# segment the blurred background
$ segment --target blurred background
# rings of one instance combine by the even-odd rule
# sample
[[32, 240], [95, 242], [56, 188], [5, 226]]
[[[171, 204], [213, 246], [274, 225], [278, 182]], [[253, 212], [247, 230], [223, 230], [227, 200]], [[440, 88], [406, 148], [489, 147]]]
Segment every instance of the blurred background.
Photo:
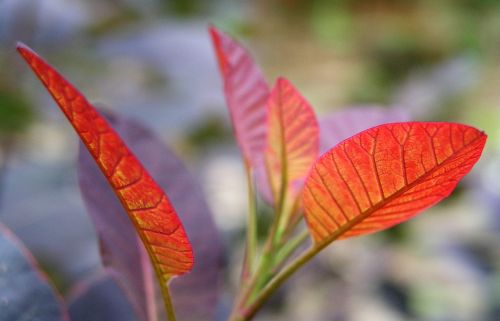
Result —
[[[371, 104], [402, 107], [415, 119], [463, 122], [485, 130], [489, 137], [483, 158], [450, 198], [405, 225], [379, 234], [338, 242], [323, 252], [278, 293], [255, 320], [396, 321], [499, 321], [500, 313], [500, 1], [492, 0], [336, 0], [277, 0], [239, 1], [219, 0], [0, 0], [0, 218], [26, 243], [63, 293], [67, 293], [74, 282], [100, 268], [100, 262], [93, 228], [86, 214], [77, 185], [75, 166], [78, 145], [76, 137], [44, 89], [15, 52], [16, 40], [26, 43], [53, 64], [91, 100], [119, 113], [143, 121], [168, 143], [198, 177], [230, 253], [226, 289], [221, 301], [221, 310], [230, 305], [241, 259], [246, 206], [245, 174], [231, 131], [219, 75], [206, 28], [211, 23], [235, 36], [249, 48], [271, 84], [278, 75], [290, 79], [315, 108], [319, 116], [356, 105]], [[270, 219], [262, 212], [262, 225]]]

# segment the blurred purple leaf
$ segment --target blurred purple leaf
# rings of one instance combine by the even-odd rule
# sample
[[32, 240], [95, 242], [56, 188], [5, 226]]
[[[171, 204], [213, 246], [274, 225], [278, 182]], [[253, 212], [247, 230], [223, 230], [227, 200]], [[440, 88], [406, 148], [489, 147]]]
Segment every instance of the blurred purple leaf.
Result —
[[[188, 172], [179, 159], [157, 138], [148, 130], [136, 122], [115, 116], [107, 116], [112, 125], [170, 198], [188, 234], [195, 253], [195, 266], [189, 274], [172, 280], [171, 291], [177, 316], [181, 320], [211, 320], [215, 312], [225, 259], [224, 250], [210, 212], [202, 193], [195, 180]], [[104, 265], [109, 267], [129, 298], [142, 320], [152, 320], [154, 306], [156, 300], [152, 283], [153, 277], [150, 264], [132, 226], [115, 196], [87, 152], [80, 149], [79, 166], [80, 185], [84, 199], [96, 228], [100, 242]]]
[[70, 295], [69, 304], [69, 311], [72, 321], [137, 321], [134, 310], [123, 291], [116, 283], [114, 279], [109, 273], [103, 272], [79, 283], [74, 289]]
[[156, 311], [153, 282], [154, 277], [147, 253], [133, 226], [112, 190], [86, 150], [84, 146], [80, 143], [78, 166], [79, 182], [84, 202], [96, 229], [103, 265], [108, 267], [129, 298], [140, 320], [147, 321], [154, 320]]
[[319, 122], [320, 130], [320, 153], [322, 154], [330, 149], [342, 141], [366, 129], [385, 123], [400, 122], [409, 120], [409, 115], [403, 109], [395, 108], [385, 108], [373, 105], [355, 106], [340, 111], [336, 111], [320, 118]]
[[12, 232], [0, 222], [0, 321], [26, 320], [49, 321], [69, 320], [61, 299], [51, 286], [48, 281], [44, 273], [39, 269], [38, 264], [30, 252]]

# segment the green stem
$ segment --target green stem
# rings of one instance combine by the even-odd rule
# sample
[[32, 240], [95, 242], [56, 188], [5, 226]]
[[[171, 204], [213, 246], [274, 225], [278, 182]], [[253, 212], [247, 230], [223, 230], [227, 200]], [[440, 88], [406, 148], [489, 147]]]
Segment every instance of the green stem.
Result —
[[294, 238], [286, 243], [283, 247], [278, 253], [275, 262], [278, 265], [280, 265], [292, 255], [297, 249], [300, 246], [306, 241], [310, 234], [308, 230], [304, 230]]
[[278, 227], [277, 235], [275, 237], [277, 243], [284, 240], [288, 240], [295, 230], [298, 224], [303, 217], [303, 211], [300, 207], [299, 198], [300, 200], [300, 194], [297, 194], [294, 202], [291, 208], [284, 208], [282, 217], [280, 220], [280, 224]]
[[246, 280], [253, 274], [254, 264], [256, 254], [257, 244], [257, 221], [256, 204], [255, 191], [253, 182], [253, 178], [251, 166], [245, 161], [245, 166], [248, 188], [247, 186], [248, 198], [248, 225], [246, 235], [246, 243], [245, 256], [241, 275], [243, 283], [246, 283]]
[[284, 216], [284, 208], [286, 196], [286, 188], [287, 180], [285, 176], [286, 175], [282, 175], [280, 192], [278, 201], [275, 200], [274, 213], [274, 217], [266, 243], [269, 251], [272, 251], [280, 235], [281, 234], [277, 233], [277, 232], [281, 224], [282, 217]]
[[167, 282], [162, 282], [161, 285], [161, 290], [163, 298], [164, 304], [168, 319], [168, 321], [176, 321], [175, 313], [174, 310], [171, 299]]
[[234, 321], [239, 320], [240, 310], [245, 304], [251, 300], [253, 295], [262, 287], [270, 276], [270, 271], [274, 261], [273, 259], [274, 253], [274, 234], [276, 230], [280, 215], [277, 211], [279, 207], [278, 205], [275, 209], [275, 214], [272, 226], [271, 226], [269, 234], [264, 245], [260, 259], [255, 271], [247, 281], [241, 286], [230, 317], [228, 320]]
[[274, 219], [268, 237], [264, 246], [262, 255], [257, 272], [248, 292], [245, 296], [245, 300], [251, 300], [271, 278], [274, 272], [274, 268], [276, 265], [276, 253], [280, 251], [280, 247], [282, 234], [278, 231], [284, 217], [286, 217], [285, 208], [285, 202], [287, 190], [287, 180], [285, 175], [282, 175], [282, 186], [280, 190], [279, 200], [275, 206]]
[[297, 194], [296, 199], [292, 208], [286, 221], [286, 224], [284, 225], [283, 238], [286, 239], [294, 232], [297, 226], [303, 218], [304, 215], [303, 210], [301, 207], [301, 204], [299, 200], [301, 198], [301, 194]]
[[[286, 176], [282, 175], [281, 181], [282, 187], [280, 191], [279, 200], [275, 203], [274, 212], [274, 218], [265, 243], [263, 248], [261, 257], [256, 272], [251, 274], [252, 276], [248, 283], [242, 287], [243, 291], [235, 308], [241, 304], [247, 302], [252, 296], [257, 291], [263, 286], [269, 277], [270, 268], [274, 263], [274, 251], [277, 243], [276, 234], [283, 214], [286, 191], [284, 187], [287, 183]], [[247, 254], [250, 246], [247, 240]], [[248, 263], [244, 264], [244, 269], [249, 265]], [[247, 167], [247, 175], [249, 175], [248, 165]], [[250, 225], [247, 231], [252, 230]], [[246, 263], [248, 255], [244, 258]], [[271, 173], [267, 174], [271, 176]]]
[[[250, 205], [255, 197], [253, 190], [251, 172], [247, 163], [246, 165], [247, 175], [249, 183], [249, 226], [247, 232], [247, 247], [242, 275], [243, 283], [241, 287], [229, 319], [231, 321], [248, 320], [242, 316], [246, 306], [251, 302], [258, 300], [258, 296], [261, 290], [266, 288], [269, 281], [275, 274], [277, 269], [303, 242], [307, 237], [308, 233], [301, 234], [297, 239], [294, 239], [290, 245], [285, 247], [282, 243], [283, 233], [279, 228], [283, 229], [283, 221], [288, 219], [285, 206], [288, 184], [286, 172], [286, 159], [282, 159], [284, 168], [280, 179], [281, 187], [279, 192], [277, 203], [275, 199], [274, 214], [274, 219], [269, 231], [256, 271], [252, 273], [253, 261], [254, 256], [250, 256], [251, 250], [255, 255], [255, 248], [251, 248], [253, 239], [250, 236], [253, 229], [252, 224], [252, 220], [255, 216], [255, 208]], [[280, 258], [276, 253], [281, 253]]]
[[296, 259], [289, 265], [288, 265], [277, 275], [273, 278], [255, 298], [248, 307], [241, 309], [239, 317], [232, 320], [246, 321], [244, 320], [251, 320], [256, 313], [261, 307], [278, 288], [291, 276], [300, 268], [314, 257], [323, 247], [319, 247], [311, 246], [309, 249]]
[[243, 306], [254, 298], [265, 284], [266, 284], [276, 271], [295, 251], [309, 236], [309, 232], [306, 229], [279, 250], [277, 256], [265, 249], [257, 270], [249, 283], [237, 300], [235, 307], [232, 313], [232, 317], [228, 320], [238, 320]]

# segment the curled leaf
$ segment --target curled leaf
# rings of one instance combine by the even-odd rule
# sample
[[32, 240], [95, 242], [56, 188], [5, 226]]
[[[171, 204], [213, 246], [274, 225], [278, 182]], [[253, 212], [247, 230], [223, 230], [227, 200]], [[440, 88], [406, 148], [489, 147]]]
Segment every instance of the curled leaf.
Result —
[[183, 227], [169, 199], [141, 164], [106, 121], [77, 89], [67, 81], [52, 67], [26, 46], [19, 44], [17, 49], [53, 97], [82, 140], [103, 173], [128, 214], [147, 250], [157, 275], [163, 288], [171, 277], [190, 271], [193, 265], [193, 256], [191, 246]]
[[461, 178], [469, 172], [480, 156], [486, 140], [486, 135], [473, 127], [451, 123], [431, 123], [410, 122], [381, 125], [364, 131], [342, 142], [322, 156], [315, 164], [306, 182], [303, 197], [305, 217], [316, 247], [322, 247], [336, 239], [367, 234], [385, 229], [407, 220], [446, 197], [451, 193]]
[[[191, 235], [191, 244], [197, 255], [197, 263], [191, 272], [183, 277], [173, 280], [170, 287], [177, 315], [180, 320], [190, 320], [209, 321], [213, 319], [218, 298], [225, 260], [223, 247], [202, 192], [196, 181], [173, 152], [152, 132], [136, 121], [106, 113], [107, 119], [160, 185], [168, 194], [172, 203], [177, 210], [187, 232]], [[152, 278], [151, 269], [142, 245], [129, 221], [124, 219], [124, 210], [108, 186], [104, 178], [88, 153], [81, 148], [78, 165], [80, 185], [85, 202], [96, 227], [100, 241], [104, 264], [111, 270], [113, 275], [124, 289], [131, 302], [139, 309], [142, 321], [152, 316], [148, 311], [156, 312], [154, 308], [155, 296], [149, 284]]]
[[[153, 284], [154, 280], [153, 270], [149, 261], [148, 254], [134, 228], [133, 224], [127, 219], [125, 211], [92, 158], [81, 143], [78, 160], [78, 175], [81, 193], [88, 212], [95, 226], [98, 238], [103, 265], [108, 267], [111, 276], [117, 279], [118, 283], [123, 289], [140, 320], [145, 321], [156, 320], [156, 302]], [[106, 117], [130, 147], [130, 141], [123, 131], [122, 124], [113, 117]]]

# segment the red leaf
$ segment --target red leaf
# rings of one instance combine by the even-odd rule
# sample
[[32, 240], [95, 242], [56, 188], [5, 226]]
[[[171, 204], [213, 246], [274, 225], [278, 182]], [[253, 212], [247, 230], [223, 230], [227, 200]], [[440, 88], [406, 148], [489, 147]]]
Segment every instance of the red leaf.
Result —
[[306, 182], [303, 198], [306, 220], [316, 246], [321, 247], [336, 239], [367, 234], [385, 229], [407, 220], [446, 197], [451, 193], [460, 179], [469, 172], [480, 156], [486, 140], [486, 135], [474, 128], [462, 124], [409, 122], [382, 125], [362, 132], [342, 142], [321, 157], [314, 166]]
[[209, 30], [217, 57], [224, 85], [224, 91], [226, 100], [230, 113], [234, 131], [238, 143], [242, 151], [244, 159], [249, 165], [254, 167], [258, 165], [262, 158], [266, 143], [266, 120], [267, 116], [265, 104], [269, 96], [269, 87], [257, 65], [253, 61], [249, 53], [237, 42], [225, 34], [213, 27], [212, 26]]
[[296, 196], [301, 190], [305, 179], [318, 156], [319, 150], [319, 131], [317, 121], [312, 107], [286, 79], [278, 79], [268, 102], [268, 141], [265, 158], [269, 180], [274, 200], [278, 201], [283, 187], [285, 195], [284, 203], [288, 206], [295, 201]]
[[[93, 159], [86, 150], [85, 145], [81, 144], [77, 165], [79, 183], [82, 197], [88, 213], [94, 224], [97, 233], [103, 266], [108, 267], [112, 275], [123, 289], [136, 313], [139, 320], [144, 321], [156, 320], [157, 316], [154, 288], [154, 276], [152, 267], [149, 262], [148, 254], [135, 230], [134, 226], [126, 216], [126, 213]], [[134, 142], [125, 130], [123, 122], [106, 114], [107, 119], [113, 127], [127, 143], [134, 150]]]
[[182, 274], [191, 270], [193, 263], [193, 256], [190, 243], [179, 219], [169, 200], [162, 190], [105, 120], [86, 99], [81, 93], [68, 82], [54, 69], [36, 54], [24, 45], [18, 45], [18, 50], [39, 78], [56, 101], [92, 155], [123, 205], [143, 242], [149, 254], [159, 278], [166, 282], [172, 276]]
[[[113, 127], [169, 196], [172, 203], [177, 210], [187, 232], [192, 235], [191, 244], [197, 255], [196, 264], [190, 273], [180, 278], [174, 279], [170, 284], [170, 290], [178, 319], [185, 321], [204, 321], [213, 320], [219, 295], [225, 259], [223, 246], [213, 221], [212, 216], [198, 183], [174, 153], [152, 132], [136, 121], [107, 113], [106, 117]], [[108, 266], [138, 312], [141, 320], [156, 320], [155, 297], [150, 285], [153, 275], [146, 253], [131, 222], [127, 220], [123, 209], [87, 151], [82, 146], [78, 162], [79, 179], [83, 198], [98, 234], [104, 264]]]

